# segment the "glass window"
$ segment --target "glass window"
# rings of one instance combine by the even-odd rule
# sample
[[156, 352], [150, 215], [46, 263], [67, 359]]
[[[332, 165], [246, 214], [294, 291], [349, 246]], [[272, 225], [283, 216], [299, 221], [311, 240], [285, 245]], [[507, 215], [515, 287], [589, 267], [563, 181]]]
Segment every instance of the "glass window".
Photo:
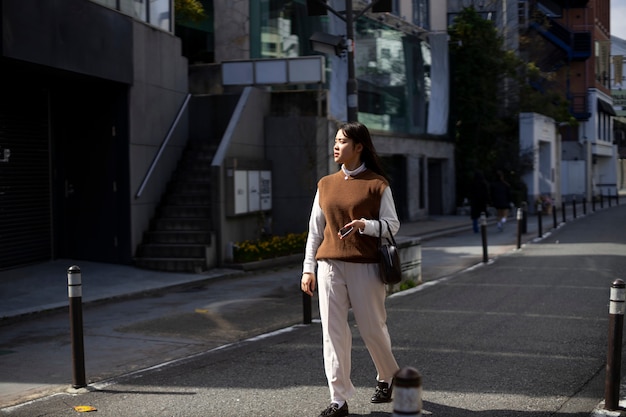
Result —
[[150, 4], [149, 8], [150, 16], [149, 23], [162, 29], [167, 31], [171, 31], [171, 19], [170, 0], [150, 0]]
[[308, 41], [313, 32], [321, 30], [321, 23], [325, 18], [308, 17], [305, 0], [288, 1], [284, 0], [260, 0], [251, 5], [251, 19], [256, 20], [250, 24], [252, 29], [258, 22], [258, 31], [251, 30], [251, 58], [281, 58], [303, 56], [313, 54]]
[[429, 24], [429, 0], [413, 0], [413, 23], [418, 26], [425, 29], [430, 29]]
[[409, 133], [423, 133], [426, 129], [427, 104], [430, 84], [426, 79], [428, 75], [426, 69], [425, 58], [430, 59], [430, 52], [427, 46], [417, 38], [391, 28], [379, 22], [367, 19], [360, 19], [356, 24], [356, 51], [355, 64], [359, 93], [359, 120], [376, 130], [404, 132]]

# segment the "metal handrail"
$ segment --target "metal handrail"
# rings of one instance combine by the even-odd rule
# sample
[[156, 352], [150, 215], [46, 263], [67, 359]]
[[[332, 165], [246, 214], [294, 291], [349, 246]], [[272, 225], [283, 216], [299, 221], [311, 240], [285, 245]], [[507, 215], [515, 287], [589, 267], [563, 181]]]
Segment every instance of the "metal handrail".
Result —
[[160, 146], [159, 150], [155, 156], [136, 194], [135, 198], [139, 198], [141, 195], [156, 166], [176, 127], [182, 115], [186, 108], [191, 97], [191, 93], [188, 93], [177, 114], [175, 119], [170, 127], [166, 136]]

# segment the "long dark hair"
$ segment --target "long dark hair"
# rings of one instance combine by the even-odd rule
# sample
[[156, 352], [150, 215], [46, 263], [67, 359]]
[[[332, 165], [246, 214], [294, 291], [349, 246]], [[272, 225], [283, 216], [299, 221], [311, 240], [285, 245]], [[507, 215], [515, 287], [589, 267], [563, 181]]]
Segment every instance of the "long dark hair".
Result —
[[347, 122], [339, 127], [347, 137], [353, 140], [355, 144], [362, 143], [363, 149], [361, 156], [361, 161], [364, 162], [366, 167], [389, 180], [383, 168], [379, 157], [373, 144], [370, 133], [366, 126], [358, 122]]

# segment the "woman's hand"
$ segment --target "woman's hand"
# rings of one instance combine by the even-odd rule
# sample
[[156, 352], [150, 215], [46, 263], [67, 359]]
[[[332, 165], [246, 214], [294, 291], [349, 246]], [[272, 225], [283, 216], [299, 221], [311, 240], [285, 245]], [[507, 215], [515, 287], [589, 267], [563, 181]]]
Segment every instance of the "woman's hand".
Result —
[[314, 296], [313, 295], [314, 290], [315, 292], [316, 280], [315, 274], [311, 273], [303, 273], [301, 280], [301, 290], [310, 296]]
[[[365, 228], [365, 221], [362, 219], [358, 220], [353, 220], [346, 224], [344, 226], [342, 229], [349, 229], [353, 228], [353, 230], [358, 230], [362, 232]], [[343, 236], [342, 235], [341, 230], [338, 234], [339, 238], [342, 239], [348, 235], [349, 233]]]

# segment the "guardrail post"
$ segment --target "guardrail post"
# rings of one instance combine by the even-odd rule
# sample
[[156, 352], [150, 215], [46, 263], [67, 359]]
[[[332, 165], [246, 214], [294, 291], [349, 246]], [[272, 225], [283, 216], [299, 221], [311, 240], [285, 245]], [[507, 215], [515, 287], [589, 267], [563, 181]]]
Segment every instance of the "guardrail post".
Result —
[[487, 220], [486, 215], [483, 211], [480, 216], [481, 232], [482, 241], [483, 257], [483, 262], [486, 263], [488, 262], [487, 236]]
[[405, 367], [396, 372], [393, 380], [394, 390], [393, 412], [392, 417], [417, 417], [421, 416], [422, 404], [422, 381], [421, 376], [415, 368], [409, 367]]
[[79, 267], [75, 265], [69, 268], [67, 272], [69, 307], [71, 340], [72, 356], [72, 373], [73, 379], [72, 388], [82, 388], [86, 386], [84, 355], [83, 328], [82, 301], [82, 282], [81, 271]]
[[617, 410], [619, 406], [620, 375], [624, 312], [625, 312], [626, 285], [622, 279], [617, 279], [611, 284], [609, 310], [609, 329], [607, 358], [605, 388], [605, 408], [608, 410]]
[[573, 219], [576, 219], [577, 217], [577, 208], [576, 197], [574, 196], [572, 201], [573, 213]]
[[523, 216], [523, 212], [522, 208], [518, 208], [517, 211], [516, 215], [517, 223], [517, 249], [520, 249], [521, 247], [522, 224]]
[[565, 223], [566, 221], [566, 204], [565, 199], [563, 199], [562, 204], [562, 222]]

